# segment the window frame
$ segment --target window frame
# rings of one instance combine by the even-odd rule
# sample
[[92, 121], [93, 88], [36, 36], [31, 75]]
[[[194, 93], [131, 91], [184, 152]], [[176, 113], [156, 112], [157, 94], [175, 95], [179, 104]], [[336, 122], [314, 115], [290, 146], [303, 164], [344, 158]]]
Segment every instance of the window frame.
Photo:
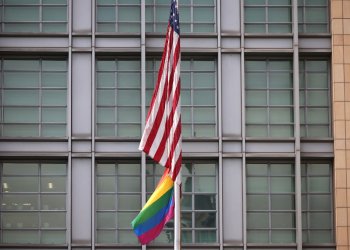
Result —
[[[217, 34], [217, 15], [216, 11], [217, 7], [216, 0], [213, 0], [213, 5], [209, 4], [199, 4], [198, 1], [194, 4], [194, 0], [187, 0], [181, 2], [181, 8], [183, 9], [182, 13], [180, 10], [180, 29], [181, 33], [197, 34], [206, 33], [210, 33]], [[168, 2], [164, 2], [164, 4], [160, 4], [158, 0], [146, 0], [145, 6], [146, 10], [146, 18], [145, 22], [146, 28], [146, 33], [155, 33], [162, 32], [166, 29], [168, 21], [168, 17], [161, 21], [157, 22], [157, 11], [158, 13], [157, 7], [161, 7], [167, 10], [166, 12], [168, 15], [168, 9], [169, 7]], [[200, 22], [196, 22], [194, 19], [195, 12], [197, 8], [199, 9], [208, 8], [212, 8], [213, 14], [213, 21]], [[212, 25], [213, 29], [212, 31], [202, 31], [196, 30], [196, 26], [204, 25]], [[188, 8], [190, 14], [189, 21], [184, 21], [183, 14], [185, 8]], [[153, 20], [151, 21], [147, 20], [148, 10], [152, 14]], [[187, 30], [183, 27], [189, 27], [189, 30]]]
[[[331, 66], [330, 59], [326, 57], [301, 57], [299, 60], [299, 83], [302, 81], [304, 85], [303, 89], [300, 83], [299, 86], [299, 94], [300, 124], [300, 130], [305, 129], [305, 135], [301, 135], [301, 139], [325, 138], [327, 139], [332, 138], [332, 107], [331, 71]], [[308, 122], [308, 110], [313, 108], [328, 108], [328, 123], [312, 123]], [[327, 88], [318, 87], [320, 88], [312, 88], [308, 87], [309, 84], [307, 80], [309, 73], [323, 73], [327, 74]], [[308, 99], [308, 92], [313, 90], [320, 91], [327, 91], [327, 96], [328, 100], [327, 105], [309, 105]], [[309, 135], [309, 128], [314, 126], [328, 126], [328, 136], [324, 136], [318, 137]], [[307, 65], [305, 64], [309, 61], [319, 61], [327, 63], [327, 71], [317, 70], [307, 70]], [[302, 105], [301, 101], [302, 95], [304, 97]], [[304, 108], [304, 115], [302, 111], [302, 110]], [[300, 67], [303, 66], [303, 68]]]
[[[303, 237], [303, 246], [311, 245], [334, 244], [335, 242], [335, 212], [334, 203], [335, 193], [333, 176], [334, 168], [331, 161], [327, 160], [322, 161], [318, 160], [301, 160], [301, 177], [302, 183], [301, 187], [302, 203], [302, 219], [306, 216], [307, 220], [306, 222], [302, 221], [303, 226], [302, 231], [303, 235], [307, 233], [307, 240]], [[325, 229], [323, 228], [310, 228], [310, 214], [318, 212], [326, 212], [330, 213], [330, 228]], [[309, 191], [308, 186], [309, 183], [308, 178], [314, 178], [321, 177], [321, 178], [328, 177], [329, 179], [329, 192], [313, 192]], [[331, 203], [330, 204], [330, 210], [314, 210], [310, 208], [310, 199], [314, 195], [329, 195]], [[311, 232], [316, 230], [323, 231], [330, 231], [331, 242], [314, 242], [309, 240]], [[310, 165], [323, 165], [327, 164], [329, 167], [329, 175], [325, 174], [309, 174], [308, 169]], [[303, 204], [304, 198], [307, 202], [307, 204]], [[305, 183], [306, 187], [302, 185]], [[305, 229], [304, 226], [308, 226]], [[306, 179], [306, 181], [302, 181]]]
[[[182, 59], [181, 69], [182, 75], [180, 78], [183, 79], [184, 74], [189, 73], [190, 75], [190, 86], [186, 88], [183, 80], [181, 80], [181, 89], [182, 93], [181, 98], [183, 98], [184, 94], [184, 90], [190, 91], [190, 104], [185, 104], [181, 101], [182, 116], [181, 120], [182, 124], [182, 134], [183, 138], [187, 139], [200, 138], [216, 138], [218, 135], [218, 98], [217, 93], [218, 89], [217, 68], [217, 58], [213, 56], [183, 56]], [[197, 88], [194, 87], [194, 73], [212, 73], [214, 77], [213, 87], [209, 87]], [[203, 90], [212, 91], [214, 98], [214, 105], [209, 104], [205, 105], [199, 104], [195, 104], [194, 97], [195, 90], [199, 91]], [[214, 122], [195, 122], [195, 109], [199, 109], [201, 108], [206, 108], [214, 110]], [[152, 65], [152, 69], [148, 69], [146, 65], [146, 75], [151, 73], [154, 80], [152, 84], [154, 86], [157, 80], [158, 72], [158, 67], [160, 63], [159, 57], [150, 57], [146, 59], [146, 64], [151, 63]], [[194, 70], [194, 63], [202, 61], [208, 62], [209, 61], [214, 63], [214, 70]], [[213, 127], [213, 135], [207, 136], [196, 135], [201, 125]], [[148, 110], [150, 103], [148, 100], [151, 96], [148, 96], [147, 93], [153, 92], [154, 87], [150, 88], [149, 84], [146, 79], [146, 114]], [[190, 122], [186, 122], [184, 109], [190, 109]], [[184, 62], [190, 62], [190, 69], [184, 69]], [[190, 129], [190, 134], [186, 135], [185, 125]]]
[[[24, 31], [4, 31], [6, 25], [13, 24], [21, 25], [22, 24], [38, 24], [39, 26], [38, 31], [28, 31], [35, 33], [59, 33], [66, 34], [68, 33], [69, 15], [69, 4], [67, 0], [65, 4], [61, 3], [56, 3], [52, 4], [48, 3], [42, 3], [42, 0], [38, 1], [38, 3], [20, 4], [6, 4], [6, 0], [3, 0], [0, 4], [0, 11], [2, 12], [0, 24], [0, 31], [7, 33], [28, 33], [27, 29]], [[12, 8], [21, 7], [23, 8], [28, 7], [37, 7], [38, 9], [39, 16], [37, 16], [38, 20], [34, 21], [5, 21], [5, 8], [8, 7]], [[53, 20], [49, 21], [43, 20], [44, 18], [43, 12], [46, 7], [66, 7], [65, 14], [66, 12], [65, 20]], [[45, 24], [65, 24], [65, 31], [44, 31]], [[25, 27], [20, 27], [21, 30]]]
[[[141, 162], [137, 160], [97, 160], [95, 166], [96, 171], [95, 178], [94, 196], [95, 198], [95, 220], [96, 222], [94, 230], [95, 234], [94, 236], [97, 243], [100, 244], [124, 244], [127, 242], [120, 242], [120, 233], [125, 232], [131, 235], [131, 236], [134, 241], [133, 243], [138, 244], [137, 238], [132, 230], [131, 225], [131, 219], [129, 224], [129, 228], [120, 227], [118, 224], [118, 220], [119, 218], [118, 213], [130, 213], [134, 214], [134, 218], [138, 214], [142, 207], [141, 201], [142, 197], [141, 181], [142, 175]], [[120, 176], [129, 177], [140, 178], [140, 189], [138, 192], [134, 191], [129, 192], [119, 191], [118, 185], [118, 179]], [[140, 207], [132, 209], [122, 209], [118, 208], [118, 199], [121, 195], [130, 195], [139, 196]], [[115, 189], [113, 192], [109, 191], [98, 191], [98, 177], [113, 177], [115, 181]], [[98, 227], [98, 216], [99, 212], [100, 214], [107, 213], [114, 213], [116, 222], [114, 227]], [[111, 195], [115, 196], [115, 205], [114, 209], [99, 209], [98, 196]], [[129, 164], [134, 165], [139, 165], [139, 175], [135, 174], [126, 174], [120, 175], [118, 171], [118, 165], [122, 164], [125, 165]], [[104, 242], [98, 240], [99, 234], [98, 236], [99, 231], [109, 231], [114, 234], [115, 241], [111, 242]], [[98, 165], [114, 165], [115, 174], [98, 174]]]
[[[25, 213], [30, 214], [37, 213], [38, 215], [37, 228], [22, 228], [22, 226], [18, 225], [19, 229], [14, 228], [6, 229], [0, 226], [0, 244], [14, 244], [18, 245], [31, 244], [56, 244], [66, 245], [68, 239], [66, 234], [69, 229], [68, 214], [68, 200], [69, 196], [68, 183], [68, 163], [63, 160], [44, 160], [35, 161], [31, 160], [27, 161], [23, 160], [4, 160], [0, 162], [0, 179], [2, 184], [0, 187], [0, 198], [3, 200], [4, 194], [19, 195], [37, 195], [37, 209], [18, 210], [12, 209], [7, 210], [3, 208], [0, 211], [0, 215], [3, 221], [3, 213]], [[7, 189], [2, 181], [6, 177], [38, 177], [38, 191], [33, 192], [31, 191], [21, 191], [7, 192], [2, 190]], [[37, 174], [13, 175], [3, 175], [3, 164], [35, 164], [38, 166], [38, 170]], [[3, 242], [4, 237], [3, 235], [4, 231], [9, 231], [9, 230], [14, 232], [19, 231], [37, 232], [39, 242]], [[61, 191], [51, 192], [42, 190], [42, 177], [65, 177], [65, 191]], [[64, 221], [65, 227], [59, 228], [49, 228], [47, 224], [42, 225], [42, 216], [46, 213], [64, 213], [65, 220]], [[43, 196], [49, 196], [64, 195], [64, 209], [47, 209], [41, 207]], [[46, 164], [54, 164], [65, 165], [65, 174], [45, 174], [41, 173], [42, 165]], [[60, 231], [64, 231], [64, 242], [43, 242], [43, 232], [51, 232]], [[48, 189], [52, 188], [48, 182]]]
[[[99, 0], [96, 0], [96, 6], [95, 4], [96, 11], [95, 24], [94, 24], [96, 28], [96, 33], [121, 33], [134, 34], [132, 33], [140, 34], [141, 32], [141, 20], [133, 22], [134, 21], [124, 21], [118, 20], [119, 16], [119, 11], [124, 7], [139, 7], [139, 16], [141, 16], [141, 2], [140, 0], [133, 0], [133, 2], [129, 3], [124, 3], [126, 2], [119, 3], [119, 1], [114, 1], [114, 3], [102, 3], [104, 4], [99, 3]], [[104, 8], [102, 7], [109, 8], [113, 8], [115, 17], [114, 15], [115, 20], [111, 21], [99, 21], [99, 14], [103, 14], [99, 12], [99, 8]], [[114, 29], [109, 31], [105, 31], [98, 27], [101, 25], [108, 24], [114, 27]], [[131, 30], [130, 29], [130, 25], [135, 25], [132, 27], [138, 27], [136, 32]], [[122, 31], [118, 31], [123, 27], [124, 28], [125, 27], [121, 25], [126, 25], [127, 29]], [[136, 1], [140, 2], [136, 4]]]
[[[244, 17], [244, 29], [245, 35], [255, 34], [270, 35], [268, 36], [275, 35], [273, 34], [278, 35], [282, 34], [291, 35], [293, 31], [292, 30], [293, 19], [292, 14], [292, 6], [293, 4], [291, 0], [286, 0], [290, 2], [288, 3], [290, 4], [269, 4], [269, 0], [264, 0], [266, 1], [262, 4], [246, 4], [246, 0], [244, 0], [243, 4], [244, 12], [245, 12]], [[276, 22], [273, 22], [269, 20], [269, 13], [276, 8], [287, 8], [289, 9], [290, 21], [281, 23], [284, 25], [289, 25], [289, 31], [285, 32], [271, 32], [270, 29], [275, 25], [281, 25], [280, 21]], [[256, 8], [263, 9], [264, 11], [264, 22], [260, 22], [254, 21], [251, 22], [245, 18], [247, 18], [246, 14], [248, 9], [258, 9]], [[252, 31], [247, 31], [249, 25], [263, 25], [264, 27], [264, 31], [258, 31], [250, 32]]]
[[[246, 167], [246, 195], [246, 213], [247, 227], [246, 225], [247, 243], [250, 244], [291, 244], [296, 243], [296, 206], [295, 202], [296, 192], [294, 182], [295, 184], [295, 172], [294, 174], [295, 167], [293, 161], [289, 160], [247, 160]], [[294, 227], [282, 229], [278, 227], [274, 228], [272, 226], [272, 215], [275, 213], [284, 213], [282, 212], [294, 214]], [[271, 185], [271, 179], [274, 177], [280, 177], [284, 178], [288, 177], [292, 179], [293, 186], [293, 190], [290, 192], [272, 192]], [[266, 210], [261, 210], [257, 209], [249, 211], [248, 206], [248, 195], [267, 195], [268, 199], [268, 206]], [[260, 213], [264, 212], [268, 214], [268, 228], [249, 228], [249, 213]], [[293, 196], [292, 202], [293, 202], [294, 209], [272, 209], [272, 196], [276, 196], [279, 195], [284, 195]], [[267, 193], [263, 192], [248, 192], [248, 177], [267, 178]], [[272, 231], [280, 231], [282, 230], [291, 231], [295, 234], [291, 236], [295, 238], [293, 242], [272, 242]], [[271, 166], [280, 164], [290, 165], [292, 170], [292, 175], [271, 175]], [[248, 234], [249, 230], [256, 231], [266, 231], [268, 235], [267, 242], [262, 242], [250, 241]], [[265, 165], [267, 171], [266, 175], [260, 174], [256, 174], [248, 175], [248, 168], [250, 164], [255, 165]]]
[[[50, 57], [52, 56], [39, 57], [35, 56], [31, 57], [19, 57], [10, 56], [8, 57], [0, 57], [0, 92], [1, 100], [0, 113], [1, 117], [0, 130], [0, 137], [25, 137], [29, 138], [33, 137], [38, 138], [66, 138], [68, 131], [68, 98], [69, 92], [68, 85], [68, 61], [67, 57]], [[38, 82], [36, 87], [20, 87], [16, 86], [5, 87], [5, 72], [15, 73], [17, 72], [30, 73], [34, 72], [38, 74]], [[34, 122], [19, 121], [11, 122], [5, 122], [5, 109], [9, 108], [32, 108], [37, 109], [38, 115], [38, 120]], [[5, 97], [5, 91], [35, 91], [38, 95], [38, 102], [36, 105], [32, 104], [17, 104], [5, 105], [4, 101]], [[19, 69], [13, 70], [14, 69], [6, 70], [4, 68], [4, 61], [17, 61], [38, 61], [38, 69], [36, 70]], [[50, 91], [50, 90], [57, 91], [65, 91], [65, 105], [55, 104], [43, 104], [45, 90]], [[65, 73], [65, 86], [43, 86], [44, 81], [43, 76], [46, 73]], [[22, 135], [18, 134], [10, 135], [4, 135], [5, 126], [14, 126], [12, 125], [25, 126], [35, 126], [36, 133], [29, 135], [30, 134]], [[50, 121], [44, 121], [44, 109], [64, 109], [64, 122]], [[43, 70], [43, 63], [46, 61], [56, 61], [65, 63], [65, 70], [60, 69], [58, 70]], [[65, 127], [63, 135], [45, 135], [45, 127], [46, 125], [60, 126]]]
[[[305, 35], [306, 34], [329, 34], [330, 32], [330, 19], [331, 15], [330, 10], [330, 5], [329, 0], [326, 0], [326, 5], [319, 4], [317, 5], [305, 5], [306, 0], [298, 0], [298, 30], [299, 34]], [[325, 8], [326, 10], [327, 18], [326, 16], [327, 21], [325, 22], [309, 22], [305, 21], [306, 15], [306, 11], [307, 9], [311, 9], [314, 8]], [[319, 25], [325, 25], [326, 31], [322, 32], [313, 32], [307, 31], [307, 27], [314, 24]], [[302, 15], [302, 17], [299, 16], [300, 12]], [[302, 1], [302, 4], [299, 3]]]
[[[252, 135], [246, 135], [246, 137], [253, 138], [265, 138], [276, 139], [285, 138], [289, 139], [294, 137], [294, 125], [295, 121], [294, 112], [294, 105], [293, 93], [294, 89], [293, 82], [293, 76], [292, 59], [288, 57], [247, 57], [245, 60], [245, 67], [244, 71], [245, 77], [244, 89], [245, 101], [245, 122], [246, 134], [248, 134], [248, 126], [258, 126], [266, 130], [266, 135], [262, 136]], [[271, 121], [271, 111], [278, 108], [282, 108], [289, 109], [291, 117], [289, 122], [285, 123], [276, 123]], [[290, 75], [290, 79], [287, 80], [291, 83], [289, 87], [270, 87], [271, 83], [270, 79], [270, 75], [275, 73], [282, 73]], [[248, 88], [247, 85], [248, 85], [247, 76], [250, 73], [263, 73], [265, 78], [266, 87], [262, 88]], [[259, 109], [264, 108], [266, 111], [266, 123], [256, 123], [248, 121], [248, 109], [253, 109]], [[290, 104], [272, 104], [270, 99], [271, 93], [280, 91], [288, 91], [291, 97]], [[256, 104], [252, 105], [247, 103], [248, 101], [247, 94], [251, 91], [266, 92], [266, 104]], [[247, 62], [265, 62], [264, 70], [247, 70]], [[282, 69], [284, 70], [270, 68], [270, 63], [279, 61], [289, 63], [290, 63], [290, 69]], [[291, 135], [273, 135], [274, 129], [273, 131], [273, 127], [282, 127], [280, 126], [287, 128], [288, 125]]]
[[[141, 98], [142, 93], [141, 78], [141, 62], [140, 58], [136, 57], [127, 57], [120, 56], [116, 57], [98, 57], [96, 61], [96, 82], [95, 93], [96, 103], [94, 108], [96, 112], [95, 117], [95, 136], [100, 138], [105, 137], [132, 138], [139, 138], [141, 135], [141, 111], [142, 107]], [[139, 93], [139, 99], [137, 99], [141, 102], [137, 105], [136, 104], [132, 105], [122, 105], [118, 104], [118, 94], [119, 90], [132, 90]], [[139, 75], [139, 87], [123, 87], [119, 86], [118, 79], [118, 73], [135, 73]], [[119, 121], [119, 113], [121, 108], [131, 108], [139, 110], [139, 114], [138, 121], [128, 122]], [[98, 95], [99, 91], [107, 91], [109, 90], [114, 92], [114, 104], [112, 105], [107, 104], [103, 105], [99, 105], [99, 99]], [[98, 77], [99, 73], [109, 73], [114, 74], [114, 81], [113, 86], [103, 87], [99, 87], [99, 82]], [[108, 122], [99, 122], [98, 118], [99, 110], [104, 108], [108, 108], [113, 109], [114, 117], [114, 121]], [[123, 61], [138, 62], [139, 64], [139, 70], [118, 70], [118, 65], [119, 61], [125, 62]], [[119, 135], [120, 131], [123, 126], [133, 126], [138, 127], [138, 132], [132, 131], [136, 133], [130, 136], [128, 135]], [[99, 70], [97, 64], [100, 62], [104, 62], [107, 61], [114, 62], [114, 70]], [[114, 134], [103, 135], [103, 131], [99, 135], [99, 127], [104, 125], [113, 126]]]

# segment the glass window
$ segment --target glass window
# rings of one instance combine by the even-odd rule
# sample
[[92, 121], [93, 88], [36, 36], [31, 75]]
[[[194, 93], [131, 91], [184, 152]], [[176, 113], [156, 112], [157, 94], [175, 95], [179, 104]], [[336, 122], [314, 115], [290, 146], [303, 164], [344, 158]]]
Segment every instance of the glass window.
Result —
[[140, 33], [141, 23], [141, 15], [140, 0], [120, 0], [116, 1], [104, 0], [96, 0], [96, 32], [109, 32], [132, 33]]
[[12, 137], [62, 137], [66, 136], [67, 118], [66, 119], [67, 105], [67, 60], [58, 58], [25, 59], [11, 58], [1, 58], [1, 76], [3, 80], [3, 84], [0, 88], [0, 94], [2, 101], [1, 109], [2, 119], [0, 125], [0, 135]]
[[141, 82], [140, 61], [138, 60], [118, 58], [119, 59], [98, 59], [96, 67], [96, 81], [97, 85], [96, 90], [96, 112], [96, 132], [97, 136], [139, 137], [141, 132]]
[[131, 228], [131, 222], [137, 215], [141, 208], [141, 167], [140, 163], [133, 163], [129, 161], [127, 162], [122, 162], [98, 163], [96, 166], [96, 239], [97, 243], [137, 243], [138, 241]]
[[[218, 222], [217, 201], [218, 197], [217, 176], [217, 167], [215, 163], [185, 163], [182, 164], [182, 190], [181, 213], [182, 236], [181, 239], [183, 243], [218, 243], [218, 238], [217, 234]], [[165, 168], [156, 164], [149, 163], [146, 167], [147, 173], [147, 197], [150, 197], [159, 181]], [[153, 241], [156, 243], [173, 243], [173, 221], [170, 221], [158, 237]]]
[[34, 0], [22, 1], [11, 1], [7, 0], [0, 3], [1, 13], [0, 17], [1, 19], [1, 24], [0, 31], [5, 32], [14, 32], [37, 33], [41, 32], [46, 33], [66, 33], [67, 29], [68, 13], [67, 0], [45, 1]]
[[332, 166], [330, 163], [304, 162], [302, 165], [302, 207], [303, 240], [304, 243], [333, 243], [334, 239], [333, 218], [334, 218], [333, 209], [333, 201]]
[[302, 59], [299, 64], [300, 82], [300, 113], [301, 137], [313, 138], [318, 137], [326, 138], [331, 136], [331, 114], [330, 105], [331, 101], [330, 90], [330, 77], [329, 60], [325, 59]]
[[[180, 21], [180, 28], [181, 32], [186, 33], [200, 33], [207, 32], [211, 33], [216, 32], [216, 0], [181, 0]], [[167, 27], [169, 16], [169, 1], [151, 0], [146, 0], [146, 32], [164, 32]]]
[[298, 13], [299, 33], [329, 33], [329, 11], [328, 0], [319, 0], [315, 1], [305, 0], [298, 0]]
[[2, 162], [0, 165], [1, 190], [0, 194], [1, 208], [0, 213], [1, 219], [0, 236], [0, 243], [7, 244], [66, 244], [66, 194], [67, 166], [65, 163], [43, 162], [39, 163], [35, 162], [31, 163], [15, 162]]
[[245, 82], [246, 134], [249, 137], [293, 137], [293, 94], [292, 71], [292, 60], [272, 59], [269, 58], [260, 60], [247, 60], [245, 63]]
[[[182, 133], [183, 137], [216, 137], [216, 77], [216, 61], [212, 58], [191, 58], [193, 59], [183, 58], [181, 62], [181, 107]], [[146, 104], [148, 109], [152, 97], [154, 86], [157, 80], [158, 72], [160, 61], [156, 60], [148, 60], [146, 63]]]
[[295, 205], [294, 168], [293, 164], [272, 162], [264, 163], [256, 163], [252, 162], [246, 164], [246, 187], [247, 209], [247, 243], [295, 243]]
[[291, 4], [291, 0], [282, 0], [278, 1], [270, 0], [244, 0], [244, 11], [245, 33], [292, 33], [292, 19]]

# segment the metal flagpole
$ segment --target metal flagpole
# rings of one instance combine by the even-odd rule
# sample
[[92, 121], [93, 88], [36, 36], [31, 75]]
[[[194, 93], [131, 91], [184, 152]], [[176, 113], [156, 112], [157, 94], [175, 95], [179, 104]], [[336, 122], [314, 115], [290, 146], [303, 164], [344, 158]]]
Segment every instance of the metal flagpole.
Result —
[[[181, 250], [181, 186], [180, 188], [181, 182], [181, 175], [182, 177], [181, 171], [181, 167], [180, 170], [176, 178], [174, 188], [174, 192], [175, 200], [174, 198], [175, 203], [174, 214], [174, 250]], [[179, 0], [177, 0], [176, 4], [179, 11]], [[181, 59], [181, 50], [180, 52], [180, 61]], [[181, 71], [181, 67], [180, 70]], [[181, 76], [181, 72], [180, 73]]]
[[175, 202], [174, 215], [174, 250], [181, 250], [181, 197], [181, 187], [180, 189], [181, 181], [181, 169], [176, 179], [174, 187]]

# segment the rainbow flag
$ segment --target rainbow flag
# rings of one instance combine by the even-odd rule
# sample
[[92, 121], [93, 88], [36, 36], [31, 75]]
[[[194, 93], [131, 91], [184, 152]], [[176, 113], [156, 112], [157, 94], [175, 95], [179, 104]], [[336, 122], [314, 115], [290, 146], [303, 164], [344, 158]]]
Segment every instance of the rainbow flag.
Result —
[[132, 227], [139, 240], [141, 244], [146, 244], [151, 241], [159, 235], [163, 228], [166, 223], [173, 218], [174, 214], [174, 182], [169, 174], [169, 170], [166, 169], [154, 192], [147, 202], [143, 208], [132, 222]]

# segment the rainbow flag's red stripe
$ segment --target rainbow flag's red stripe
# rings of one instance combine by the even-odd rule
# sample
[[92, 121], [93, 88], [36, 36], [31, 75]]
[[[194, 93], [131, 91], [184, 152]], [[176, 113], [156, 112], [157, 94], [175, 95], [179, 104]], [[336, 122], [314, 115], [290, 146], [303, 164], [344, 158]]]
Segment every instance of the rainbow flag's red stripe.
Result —
[[173, 218], [174, 214], [174, 182], [168, 173], [167, 168], [156, 189], [143, 208], [137, 216], [132, 222], [132, 227], [139, 240], [141, 244], [146, 244], [151, 241], [159, 235], [162, 230], [164, 226], [169, 220]]

